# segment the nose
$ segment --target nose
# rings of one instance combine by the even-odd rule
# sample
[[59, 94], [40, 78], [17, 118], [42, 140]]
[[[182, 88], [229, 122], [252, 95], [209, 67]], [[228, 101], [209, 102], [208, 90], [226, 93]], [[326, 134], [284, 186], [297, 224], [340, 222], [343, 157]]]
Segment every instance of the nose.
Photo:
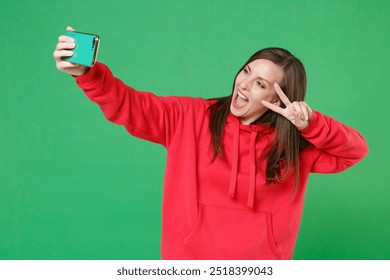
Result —
[[240, 87], [243, 91], [244, 90], [248, 91], [249, 89], [249, 79], [246, 79], [242, 81], [240, 85]]

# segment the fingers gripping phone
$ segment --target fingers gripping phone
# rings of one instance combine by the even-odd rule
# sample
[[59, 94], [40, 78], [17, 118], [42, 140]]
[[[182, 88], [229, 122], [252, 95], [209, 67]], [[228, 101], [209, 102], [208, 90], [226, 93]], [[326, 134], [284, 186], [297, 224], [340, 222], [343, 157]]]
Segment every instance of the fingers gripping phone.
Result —
[[90, 67], [94, 65], [96, 61], [100, 40], [100, 38], [98, 35], [80, 32], [68, 31], [65, 35], [73, 38], [75, 42], [75, 48], [72, 50], [74, 54], [70, 57], [64, 58], [64, 60], [74, 63]]

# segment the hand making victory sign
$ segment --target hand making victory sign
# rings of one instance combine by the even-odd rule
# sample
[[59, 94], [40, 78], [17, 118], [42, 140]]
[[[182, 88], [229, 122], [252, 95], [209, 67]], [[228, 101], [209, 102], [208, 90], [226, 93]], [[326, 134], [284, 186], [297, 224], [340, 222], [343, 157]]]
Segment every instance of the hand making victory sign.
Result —
[[284, 93], [280, 87], [276, 82], [274, 87], [281, 101], [287, 108], [283, 108], [264, 100], [261, 101], [264, 106], [277, 113], [283, 116], [296, 126], [298, 130], [302, 130], [307, 127], [311, 118], [312, 114], [312, 109], [303, 101], [295, 101], [292, 103]]

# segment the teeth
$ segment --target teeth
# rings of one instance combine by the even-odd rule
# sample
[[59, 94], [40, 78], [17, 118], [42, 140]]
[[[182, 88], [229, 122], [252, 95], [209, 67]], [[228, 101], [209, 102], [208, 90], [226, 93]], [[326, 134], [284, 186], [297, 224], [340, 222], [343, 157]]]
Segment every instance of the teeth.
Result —
[[245, 100], [246, 101], [248, 101], [248, 99], [243, 95], [239, 92], [238, 93], [238, 97], [239, 97]]

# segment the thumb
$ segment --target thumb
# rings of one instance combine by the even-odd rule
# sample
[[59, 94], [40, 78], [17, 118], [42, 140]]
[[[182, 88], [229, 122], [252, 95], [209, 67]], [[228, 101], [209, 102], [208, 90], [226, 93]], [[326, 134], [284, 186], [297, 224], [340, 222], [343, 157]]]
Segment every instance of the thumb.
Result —
[[76, 31], [72, 28], [73, 27], [67, 26], [66, 30], [69, 31]]

